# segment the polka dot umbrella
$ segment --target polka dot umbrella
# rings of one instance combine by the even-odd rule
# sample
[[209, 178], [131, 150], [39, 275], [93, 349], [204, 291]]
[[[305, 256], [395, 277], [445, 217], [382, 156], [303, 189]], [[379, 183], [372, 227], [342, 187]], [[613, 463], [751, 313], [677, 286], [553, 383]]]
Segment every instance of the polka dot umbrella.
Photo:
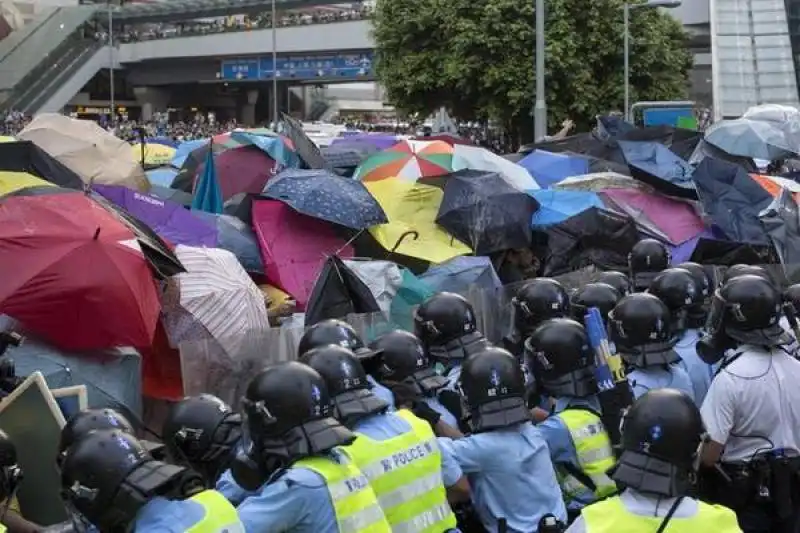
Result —
[[423, 141], [405, 140], [383, 151], [371, 156], [361, 164], [354, 174], [355, 179], [366, 182], [378, 181], [393, 177], [399, 178], [406, 181], [414, 182], [421, 177], [432, 177], [441, 176], [452, 172], [453, 147], [442, 141]]

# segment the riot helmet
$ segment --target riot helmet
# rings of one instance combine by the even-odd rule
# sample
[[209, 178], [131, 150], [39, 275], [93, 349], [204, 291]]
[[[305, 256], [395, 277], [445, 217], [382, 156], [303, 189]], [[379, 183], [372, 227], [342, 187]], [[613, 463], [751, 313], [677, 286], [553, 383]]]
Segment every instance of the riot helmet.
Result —
[[703, 423], [698, 409], [693, 400], [683, 392], [668, 388], [650, 390], [637, 399], [626, 413], [622, 423], [622, 454], [611, 475], [616, 482], [639, 491], [667, 498], [683, 496], [690, 489], [704, 432]]
[[414, 313], [414, 329], [417, 336], [422, 342], [431, 358], [435, 360], [446, 362], [462, 360], [471, 354], [481, 350], [484, 346], [485, 340], [477, 328], [477, 319], [472, 305], [463, 297], [457, 294], [448, 292], [441, 292], [432, 296], [417, 308]]
[[526, 406], [526, 391], [524, 374], [519, 361], [506, 350], [492, 346], [472, 355], [463, 363], [460, 378], [460, 389], [471, 415], [470, 424], [474, 433], [489, 431], [519, 424], [530, 420], [530, 413]]
[[90, 409], [78, 412], [70, 418], [62, 429], [60, 436], [58, 462], [63, 459], [63, 455], [70, 446], [92, 431], [101, 430], [118, 430], [131, 435], [135, 435], [135, 430], [127, 418], [115, 410], [107, 408], [103, 409]]
[[403, 383], [409, 386], [416, 395], [430, 395], [441, 389], [447, 385], [447, 379], [437, 374], [431, 362], [427, 356], [422, 342], [412, 333], [402, 330], [394, 330], [381, 336], [370, 344], [371, 349], [382, 351], [382, 363], [377, 372], [379, 381]]
[[596, 278], [595, 282], [600, 283], [605, 283], [615, 288], [620, 294], [623, 297], [633, 293], [633, 285], [628, 275], [618, 271], [606, 271], [598, 274]]
[[525, 342], [525, 356], [526, 364], [544, 393], [554, 397], [565, 396], [583, 398], [596, 394], [598, 390], [594, 374], [594, 358], [584, 326], [574, 320], [561, 318], [546, 321], [538, 326], [531, 336]]
[[783, 296], [783, 300], [784, 302], [792, 305], [793, 311], [796, 317], [800, 312], [800, 284], [795, 284], [790, 286], [784, 291]]
[[711, 297], [713, 293], [712, 280], [705, 268], [700, 264], [693, 262], [685, 262], [676, 266], [686, 270], [692, 275], [699, 294], [699, 301], [692, 304], [687, 308], [687, 327], [695, 329], [704, 327], [707, 316]]
[[559, 282], [551, 278], [534, 278], [520, 288], [512, 300], [514, 311], [514, 323], [516, 331], [523, 337], [530, 335], [540, 323], [548, 319], [566, 317], [570, 314], [570, 302], [568, 293]]
[[163, 426], [162, 434], [171, 462], [191, 467], [205, 478], [207, 485], [213, 487], [219, 477], [228, 467], [241, 437], [241, 416], [233, 411], [227, 404], [217, 397], [209, 394], [202, 394], [198, 396], [188, 397], [172, 405]]
[[331, 345], [311, 349], [302, 356], [301, 361], [317, 371], [324, 380], [333, 403], [333, 417], [346, 426], [352, 429], [355, 424], [373, 414], [385, 412], [389, 407], [387, 403], [372, 393], [365, 371], [353, 352], [340, 346]]
[[687, 329], [687, 316], [689, 307], [693, 305], [702, 304], [702, 296], [696, 285], [694, 278], [689, 271], [681, 268], [668, 268], [659, 273], [653, 280], [647, 292], [659, 298], [669, 309], [672, 319], [672, 331], [676, 336], [681, 334]]
[[141, 508], [154, 498], [181, 499], [191, 496], [204, 489], [203, 478], [189, 469], [160, 462], [153, 459], [139, 440], [124, 431], [103, 429], [89, 432], [70, 446], [65, 454], [61, 468], [62, 498], [70, 509], [97, 528], [101, 533], [125, 531], [129, 530]]
[[725, 270], [721, 281], [720, 286], [724, 285], [728, 282], [736, 277], [747, 275], [751, 275], [763, 278], [771, 283], [774, 283], [770, 275], [765, 268], [757, 265], [739, 264], [731, 266]]
[[618, 290], [606, 283], [596, 282], [584, 285], [576, 290], [572, 295], [571, 300], [571, 308], [574, 319], [582, 323], [589, 308], [596, 307], [599, 311], [604, 322], [606, 321], [610, 312], [616, 305], [622, 297]]
[[3, 501], [14, 496], [23, 477], [23, 473], [18, 463], [16, 448], [13, 442], [10, 438], [4, 431], [0, 430], [0, 501]]
[[359, 359], [370, 358], [378, 354], [366, 347], [363, 341], [352, 326], [346, 322], [336, 319], [327, 319], [310, 326], [302, 336], [298, 348], [298, 356], [301, 356], [312, 349], [332, 344], [350, 349]]
[[629, 254], [628, 259], [629, 268], [635, 291], [643, 291], [647, 289], [657, 274], [663, 270], [669, 267], [670, 257], [669, 251], [665, 245], [657, 240], [648, 238], [641, 240], [634, 245]]
[[609, 339], [614, 342], [618, 352], [626, 363], [637, 368], [659, 365], [666, 365], [679, 361], [679, 356], [673, 349], [678, 340], [672, 330], [672, 319], [668, 307], [656, 296], [646, 293], [636, 293], [623, 298], [609, 315], [608, 327]]

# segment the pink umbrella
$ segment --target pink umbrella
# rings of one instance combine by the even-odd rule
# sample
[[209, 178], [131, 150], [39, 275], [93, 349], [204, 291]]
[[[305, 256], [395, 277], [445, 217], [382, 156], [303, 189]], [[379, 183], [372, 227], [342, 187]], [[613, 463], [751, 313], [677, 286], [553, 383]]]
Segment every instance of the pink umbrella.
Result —
[[666, 236], [673, 245], [678, 245], [698, 235], [705, 227], [702, 220], [690, 203], [673, 199], [656, 193], [649, 193], [634, 189], [608, 189], [601, 192], [604, 196], [610, 200], [621, 210], [629, 215], [635, 220], [644, 217]]
[[252, 207], [252, 224], [258, 238], [264, 263], [266, 276], [270, 283], [290, 294], [297, 302], [300, 309], [304, 309], [314, 285], [327, 257], [335, 254], [344, 259], [353, 257], [353, 248], [336, 235], [331, 225], [317, 219], [300, 214], [282, 202], [274, 200], [254, 200]]

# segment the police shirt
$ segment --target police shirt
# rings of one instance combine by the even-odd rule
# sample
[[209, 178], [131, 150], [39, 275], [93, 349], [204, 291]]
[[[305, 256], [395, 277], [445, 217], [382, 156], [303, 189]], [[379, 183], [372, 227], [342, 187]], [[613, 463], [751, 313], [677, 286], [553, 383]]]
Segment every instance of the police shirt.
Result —
[[722, 462], [749, 460], [756, 453], [772, 449], [783, 450], [790, 456], [800, 454], [800, 368], [800, 363], [779, 346], [771, 350], [749, 345], [742, 345], [733, 354], [741, 354], [719, 372], [712, 383], [701, 408], [701, 414], [707, 431], [712, 440], [725, 446]]
[[[132, 533], [149, 533], [153, 532], [166, 533], [182, 533], [190, 529], [204, 519], [206, 515], [206, 509], [200, 504], [190, 499], [182, 500], [172, 500], [158, 497], [151, 500], [139, 510]], [[231, 533], [238, 533], [239, 530], [231, 530]]]

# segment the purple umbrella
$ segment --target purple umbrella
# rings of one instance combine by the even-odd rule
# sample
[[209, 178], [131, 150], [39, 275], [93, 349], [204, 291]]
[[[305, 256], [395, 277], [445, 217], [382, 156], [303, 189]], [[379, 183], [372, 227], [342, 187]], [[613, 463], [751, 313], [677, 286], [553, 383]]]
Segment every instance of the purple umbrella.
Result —
[[340, 144], [345, 144], [352, 148], [358, 145], [366, 145], [373, 146], [381, 150], [388, 148], [398, 143], [398, 139], [395, 135], [377, 134], [361, 134], [334, 139], [332, 142], [332, 146], [337, 146]]
[[689, 261], [693, 254], [696, 246], [701, 238], [714, 238], [714, 233], [709, 229], [704, 229], [703, 231], [691, 238], [675, 246], [670, 246], [671, 258], [671, 264], [674, 265]]
[[163, 200], [148, 194], [143, 194], [121, 186], [105, 185], [93, 185], [93, 190], [118, 206], [122, 207], [129, 213], [153, 229], [157, 234], [171, 243], [202, 247], [217, 247], [217, 231], [214, 225], [193, 215], [179, 204]]

